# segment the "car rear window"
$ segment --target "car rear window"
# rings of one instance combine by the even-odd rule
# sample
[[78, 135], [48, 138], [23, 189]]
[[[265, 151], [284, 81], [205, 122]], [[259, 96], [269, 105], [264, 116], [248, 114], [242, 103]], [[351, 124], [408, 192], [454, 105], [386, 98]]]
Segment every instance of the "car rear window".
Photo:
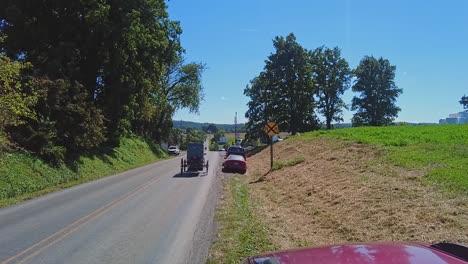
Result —
[[244, 160], [243, 156], [237, 155], [231, 155], [226, 159], [231, 160], [235, 160], [244, 161]]
[[229, 148], [229, 150], [227, 150], [231, 153], [235, 153], [242, 154], [246, 151], [242, 148]]

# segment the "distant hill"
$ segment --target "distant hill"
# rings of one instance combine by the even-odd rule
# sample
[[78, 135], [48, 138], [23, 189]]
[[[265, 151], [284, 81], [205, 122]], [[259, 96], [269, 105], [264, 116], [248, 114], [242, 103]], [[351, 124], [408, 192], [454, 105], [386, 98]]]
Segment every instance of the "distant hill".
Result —
[[[234, 132], [235, 128], [235, 124], [224, 124], [206, 123], [208, 122], [203, 123], [188, 121], [184, 121], [178, 120], [180, 121], [173, 120], [173, 124], [174, 128], [178, 128], [185, 129], [190, 128], [194, 129], [201, 130], [203, 126], [208, 126], [209, 124], [213, 124], [219, 129], [228, 132]], [[244, 124], [242, 123], [237, 125], [238, 128], [238, 132], [244, 132], [244, 128], [243, 130]]]

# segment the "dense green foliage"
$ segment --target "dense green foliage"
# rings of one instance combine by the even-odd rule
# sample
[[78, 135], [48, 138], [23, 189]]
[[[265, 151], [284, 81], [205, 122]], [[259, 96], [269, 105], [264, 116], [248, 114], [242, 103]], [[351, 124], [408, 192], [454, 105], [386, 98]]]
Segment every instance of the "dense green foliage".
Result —
[[250, 98], [248, 105], [248, 110], [245, 116], [248, 120], [247, 127], [248, 133], [248, 137], [257, 138], [261, 135], [261, 130], [267, 121], [274, 121], [280, 124], [282, 130], [291, 132], [293, 134], [300, 132], [309, 131], [318, 127], [318, 121], [315, 115], [315, 105], [313, 96], [316, 91], [312, 81], [312, 73], [309, 61], [308, 52], [296, 41], [296, 37], [292, 33], [285, 37], [276, 37], [273, 41], [275, 52], [271, 54], [266, 62], [263, 72], [260, 73], [258, 77], [254, 78], [246, 88], [243, 93]]
[[6, 131], [10, 132], [11, 138], [21, 146], [37, 154], [49, 161], [63, 161], [67, 155], [67, 149], [70, 150], [68, 157], [74, 154], [90, 150], [99, 145], [105, 140], [104, 121], [104, 117], [101, 112], [93, 103], [86, 100], [86, 94], [81, 92], [82, 86], [76, 82], [71, 83], [62, 79], [54, 81], [47, 79], [43, 80], [35, 79], [34, 84], [38, 93], [38, 98], [33, 108], [34, 112], [38, 115], [34, 118], [28, 118], [22, 116], [23, 123], [19, 125], [7, 127]]
[[242, 178], [236, 176], [228, 179], [224, 182], [224, 194], [217, 213], [216, 218], [219, 225], [219, 234], [210, 250], [210, 256], [206, 264], [214, 264], [218, 263], [235, 264], [240, 263], [244, 258], [266, 252], [276, 249], [267, 237], [268, 231], [261, 221], [256, 217], [255, 206], [248, 191], [247, 184]]
[[379, 126], [391, 124], [396, 117], [401, 109], [395, 105], [397, 99], [403, 90], [397, 87], [394, 81], [396, 66], [391, 65], [388, 60], [381, 58], [378, 59], [371, 56], [365, 56], [360, 62], [357, 68], [354, 72], [357, 79], [351, 90], [360, 93], [360, 96], [352, 98], [352, 110], [357, 110], [352, 119], [353, 126], [369, 125], [374, 126]]
[[302, 135], [305, 137], [311, 137], [322, 136], [378, 145], [384, 147], [387, 151], [386, 157], [396, 165], [411, 169], [415, 168], [419, 168], [427, 170], [426, 177], [427, 181], [433, 182], [447, 189], [468, 194], [468, 125], [437, 125], [435, 126], [400, 126], [378, 127], [366, 127], [339, 129], [331, 131], [318, 131], [309, 133]]
[[10, 142], [4, 135], [0, 134], [0, 152], [2, 152], [9, 148]]
[[9, 203], [4, 200], [11, 197], [10, 202], [20, 201], [23, 194], [29, 199], [31, 193], [46, 190], [52, 191], [58, 188], [65, 187], [91, 180], [126, 170], [153, 162], [159, 159], [167, 156], [159, 147], [148, 141], [136, 137], [121, 139], [120, 146], [114, 149], [103, 150], [100, 154], [83, 156], [72, 164], [55, 167], [48, 164], [26, 152], [4, 153], [0, 154], [0, 204], [5, 205]]
[[311, 52], [311, 63], [314, 75], [314, 82], [317, 89], [318, 104], [317, 106], [318, 110], [325, 118], [326, 129], [332, 129], [332, 121], [338, 122], [343, 121], [342, 114], [343, 108], [347, 109], [346, 104], [341, 97], [347, 89], [349, 89], [352, 73], [347, 61], [341, 57], [341, 50], [337, 47], [332, 49], [321, 47]]
[[464, 109], [468, 109], [468, 96], [464, 95], [459, 102], [463, 107]]
[[0, 134], [4, 131], [5, 127], [17, 125], [21, 124], [20, 116], [23, 116], [33, 118], [33, 112], [30, 107], [37, 101], [37, 96], [26, 96], [22, 91], [21, 72], [29, 67], [29, 64], [16, 61], [12, 61], [7, 57], [0, 53]]
[[[172, 117], [176, 109], [185, 108], [197, 113], [202, 97], [201, 74], [206, 66], [200, 63], [185, 63], [180, 38], [182, 31], [178, 21], [170, 21], [165, 0], [141, 0], [137, 1], [115, 0], [76, 0], [70, 1], [52, 0], [26, 1], [6, 0], [0, 2], [0, 57], [7, 67], [0, 67], [0, 76], [7, 76], [10, 90], [0, 94], [0, 102], [10, 101], [7, 111], [14, 111], [13, 120], [5, 124], [5, 130], [11, 139], [21, 146], [49, 160], [60, 161], [72, 156], [94, 150], [108, 143], [117, 144], [122, 135], [137, 134], [157, 141], [167, 139], [171, 133]], [[22, 98], [23, 104], [12, 104]], [[23, 65], [29, 68], [18, 73]]]

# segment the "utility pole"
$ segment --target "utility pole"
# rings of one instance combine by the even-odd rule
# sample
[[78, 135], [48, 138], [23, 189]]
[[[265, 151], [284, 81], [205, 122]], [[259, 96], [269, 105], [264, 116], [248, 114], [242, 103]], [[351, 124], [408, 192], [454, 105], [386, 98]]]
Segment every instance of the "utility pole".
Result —
[[235, 144], [237, 145], [238, 134], [237, 133], [237, 112], [235, 112], [235, 121], [234, 119], [235, 127]]

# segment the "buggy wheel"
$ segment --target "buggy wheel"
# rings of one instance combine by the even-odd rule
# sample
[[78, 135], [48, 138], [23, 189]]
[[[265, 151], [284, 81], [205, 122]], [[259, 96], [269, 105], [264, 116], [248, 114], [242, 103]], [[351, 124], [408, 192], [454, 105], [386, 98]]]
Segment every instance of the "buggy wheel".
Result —
[[181, 169], [180, 174], [183, 174], [184, 172], [184, 160], [182, 157], [181, 162]]

